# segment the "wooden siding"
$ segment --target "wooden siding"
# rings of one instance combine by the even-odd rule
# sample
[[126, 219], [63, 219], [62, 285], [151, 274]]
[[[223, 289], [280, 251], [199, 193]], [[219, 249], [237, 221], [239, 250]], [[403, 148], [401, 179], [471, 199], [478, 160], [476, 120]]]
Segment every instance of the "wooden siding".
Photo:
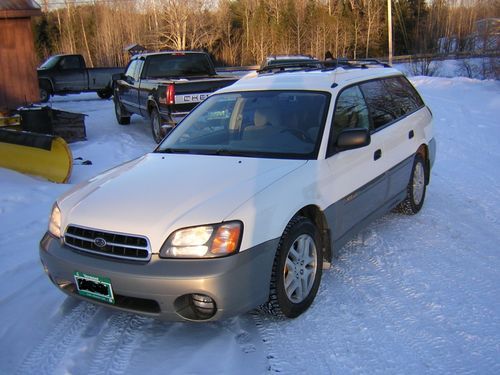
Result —
[[0, 19], [0, 108], [5, 108], [12, 109], [24, 105], [39, 102], [39, 94], [34, 45], [30, 18], [20, 18]]

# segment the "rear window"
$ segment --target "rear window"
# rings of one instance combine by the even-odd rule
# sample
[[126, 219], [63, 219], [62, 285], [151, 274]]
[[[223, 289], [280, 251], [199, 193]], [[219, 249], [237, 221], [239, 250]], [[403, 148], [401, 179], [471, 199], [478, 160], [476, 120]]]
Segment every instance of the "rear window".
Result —
[[367, 82], [360, 85], [362, 91], [364, 95], [372, 116], [374, 129], [380, 128], [402, 117], [415, 111], [423, 106], [423, 101], [410, 83], [403, 77], [391, 77]]
[[215, 73], [207, 55], [203, 54], [160, 54], [147, 57], [147, 63], [146, 74], [147, 78], [163, 78], [189, 76], [194, 76], [198, 75], [203, 76], [210, 75], [214, 75]]

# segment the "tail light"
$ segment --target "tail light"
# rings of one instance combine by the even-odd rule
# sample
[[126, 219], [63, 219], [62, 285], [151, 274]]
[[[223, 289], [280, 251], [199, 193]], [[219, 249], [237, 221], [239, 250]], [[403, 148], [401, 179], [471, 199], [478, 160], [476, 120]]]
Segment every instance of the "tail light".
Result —
[[166, 93], [166, 104], [169, 105], [174, 105], [175, 103], [175, 88], [174, 84], [170, 84], [167, 86]]

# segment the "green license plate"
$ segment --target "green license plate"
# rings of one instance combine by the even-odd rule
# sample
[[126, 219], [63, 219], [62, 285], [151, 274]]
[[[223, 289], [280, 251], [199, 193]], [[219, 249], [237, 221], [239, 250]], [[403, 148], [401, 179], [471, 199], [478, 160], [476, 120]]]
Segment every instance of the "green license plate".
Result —
[[110, 279], [108, 278], [92, 275], [76, 271], [74, 273], [74, 277], [78, 292], [80, 295], [88, 297], [109, 303], [114, 304], [114, 297]]

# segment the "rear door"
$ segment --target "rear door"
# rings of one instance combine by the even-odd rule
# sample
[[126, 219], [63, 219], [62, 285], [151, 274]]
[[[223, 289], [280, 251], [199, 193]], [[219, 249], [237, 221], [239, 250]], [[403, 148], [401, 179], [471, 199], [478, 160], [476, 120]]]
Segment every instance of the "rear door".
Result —
[[419, 125], [428, 112], [418, 110], [424, 106], [421, 99], [404, 77], [398, 76], [371, 81], [360, 85], [362, 91], [368, 104], [373, 121], [374, 128], [372, 137], [381, 135], [383, 139], [382, 151], [383, 165], [387, 171], [388, 187], [386, 201], [390, 204], [398, 201], [405, 193], [410, 176], [413, 163], [413, 157], [419, 145], [418, 137]]

